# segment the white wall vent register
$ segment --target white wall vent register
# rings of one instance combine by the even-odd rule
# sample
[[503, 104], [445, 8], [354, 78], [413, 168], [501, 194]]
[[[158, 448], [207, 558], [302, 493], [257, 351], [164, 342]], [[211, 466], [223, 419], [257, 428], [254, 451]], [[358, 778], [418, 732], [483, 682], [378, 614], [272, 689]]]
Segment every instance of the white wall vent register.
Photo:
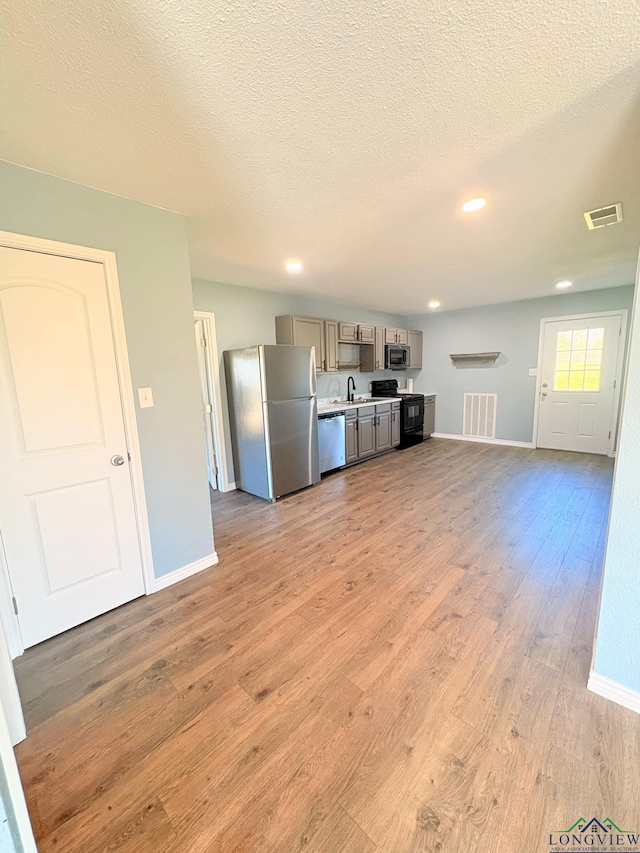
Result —
[[497, 402], [497, 394], [479, 393], [464, 393], [463, 436], [489, 438], [495, 438]]
[[622, 204], [621, 202], [590, 211], [585, 212], [584, 215], [588, 228], [591, 230], [618, 223], [623, 221]]

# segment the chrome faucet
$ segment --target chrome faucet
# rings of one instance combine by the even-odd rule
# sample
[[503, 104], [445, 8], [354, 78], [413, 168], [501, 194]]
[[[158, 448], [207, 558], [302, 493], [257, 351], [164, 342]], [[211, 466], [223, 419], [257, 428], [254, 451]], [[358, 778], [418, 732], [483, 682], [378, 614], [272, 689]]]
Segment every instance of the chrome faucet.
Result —
[[349, 375], [347, 382], [347, 402], [354, 402], [355, 390], [356, 390], [355, 381], [353, 377]]

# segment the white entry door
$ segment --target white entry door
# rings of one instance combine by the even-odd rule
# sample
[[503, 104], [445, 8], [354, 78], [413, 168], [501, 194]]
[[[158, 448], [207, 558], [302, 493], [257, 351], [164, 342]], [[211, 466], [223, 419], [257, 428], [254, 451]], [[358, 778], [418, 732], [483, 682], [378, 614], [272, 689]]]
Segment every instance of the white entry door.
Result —
[[537, 447], [607, 455], [612, 427], [616, 375], [621, 334], [622, 317], [618, 314], [574, 319], [546, 321], [544, 326]]
[[213, 490], [218, 490], [218, 470], [215, 447], [213, 424], [213, 411], [214, 403], [212, 391], [212, 379], [210, 375], [209, 360], [207, 353], [208, 343], [204, 320], [195, 319], [195, 335], [201, 392], [202, 410], [203, 421], [205, 430], [205, 443], [207, 468], [209, 484]]
[[104, 269], [100, 263], [11, 248], [0, 248], [0, 468], [3, 477], [0, 492], [0, 531], [24, 644], [26, 648], [143, 594], [144, 586], [123, 416]]

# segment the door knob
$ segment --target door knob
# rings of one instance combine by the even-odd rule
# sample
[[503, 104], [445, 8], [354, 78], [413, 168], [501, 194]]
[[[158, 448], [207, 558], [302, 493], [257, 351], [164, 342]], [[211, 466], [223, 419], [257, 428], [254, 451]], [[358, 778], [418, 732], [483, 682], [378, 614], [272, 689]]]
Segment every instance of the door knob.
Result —
[[115, 466], [119, 466], [124, 465], [125, 461], [122, 455], [115, 455], [111, 457], [111, 464]]
[[542, 397], [546, 397], [547, 396], [547, 392], [542, 392], [541, 395]]

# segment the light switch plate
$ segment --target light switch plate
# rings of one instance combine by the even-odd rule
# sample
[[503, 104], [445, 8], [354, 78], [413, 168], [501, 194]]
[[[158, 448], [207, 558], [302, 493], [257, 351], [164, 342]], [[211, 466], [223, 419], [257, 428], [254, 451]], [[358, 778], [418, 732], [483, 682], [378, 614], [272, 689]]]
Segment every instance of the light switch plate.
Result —
[[154, 406], [152, 390], [151, 388], [138, 388], [139, 404], [141, 408], [153, 407]]
[[533, 377], [537, 376], [537, 368], [529, 368], [528, 375]]

